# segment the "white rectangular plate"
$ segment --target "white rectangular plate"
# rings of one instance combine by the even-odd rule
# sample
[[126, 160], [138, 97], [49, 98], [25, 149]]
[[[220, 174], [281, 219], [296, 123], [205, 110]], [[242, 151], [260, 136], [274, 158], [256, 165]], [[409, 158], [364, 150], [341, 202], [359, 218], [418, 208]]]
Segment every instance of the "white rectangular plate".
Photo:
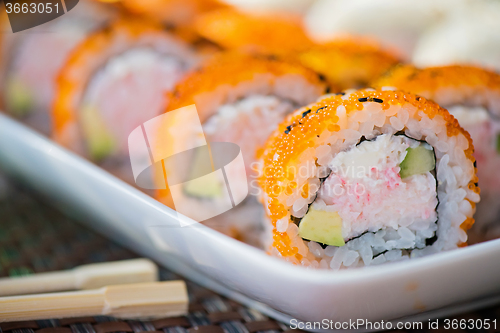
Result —
[[373, 267], [341, 271], [314, 270], [297, 267], [267, 255], [262, 251], [225, 236], [200, 224], [180, 227], [175, 212], [84, 159], [60, 147], [21, 124], [0, 113], [0, 168], [12, 176], [18, 178], [49, 197], [55, 205], [129, 248], [154, 259], [166, 267], [224, 295], [253, 307], [279, 320], [287, 322], [293, 317], [303, 321], [319, 321], [326, 319], [337, 321], [355, 320], [360, 318], [372, 321], [406, 319], [420, 319], [435, 316], [449, 315], [457, 311], [470, 310], [471, 306], [456, 305], [474, 301], [477, 306], [490, 304], [500, 299], [500, 239], [423, 258]]

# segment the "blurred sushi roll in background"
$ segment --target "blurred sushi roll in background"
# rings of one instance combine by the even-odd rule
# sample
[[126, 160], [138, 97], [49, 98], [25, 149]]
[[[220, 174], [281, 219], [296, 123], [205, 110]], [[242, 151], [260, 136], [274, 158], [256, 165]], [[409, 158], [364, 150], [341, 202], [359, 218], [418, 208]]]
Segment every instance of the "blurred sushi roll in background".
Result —
[[[0, 78], [2, 93], [1, 97], [2, 107], [6, 112], [20, 118], [29, 125], [47, 136], [51, 130], [50, 110], [55, 88], [55, 82], [58, 71], [66, 60], [72, 49], [93, 31], [104, 24], [117, 14], [114, 10], [97, 2], [97, 1], [83, 1], [71, 11], [55, 20], [22, 32], [12, 33], [9, 28], [4, 29], [1, 40], [2, 58]], [[2, 23], [5, 26], [9, 24], [6, 12], [2, 10]]]
[[91, 35], [76, 47], [62, 68], [57, 79], [56, 92], [52, 112], [54, 122], [53, 139], [60, 144], [92, 160], [126, 181], [134, 183], [128, 153], [128, 137], [132, 130], [146, 121], [162, 113], [167, 105], [166, 93], [192, 68], [197, 64], [198, 58], [192, 47], [180, 38], [164, 30], [162, 26], [142, 20], [128, 17], [123, 17]]
[[[257, 190], [255, 163], [261, 147], [269, 135], [285, 117], [296, 109], [315, 100], [325, 92], [326, 85], [315, 72], [296, 64], [266, 57], [231, 52], [220, 54], [207, 61], [197, 70], [191, 73], [176, 86], [169, 95], [168, 112], [190, 105], [195, 104], [202, 124], [205, 137], [208, 142], [229, 142], [237, 144], [241, 149], [247, 174], [250, 196], [237, 207], [228, 212], [209, 220], [204, 223], [229, 235], [255, 244], [254, 233], [262, 228], [264, 210], [257, 202], [255, 195]], [[206, 210], [216, 209], [220, 198], [219, 184], [206, 184], [201, 188], [176, 189], [184, 193], [175, 193], [175, 197], [190, 202], [194, 208], [201, 202], [205, 204], [200, 208], [200, 215]], [[174, 208], [169, 190], [158, 190], [157, 197], [160, 201]], [[166, 144], [176, 146], [176, 151], [183, 151], [182, 145], [189, 141], [179, 134]], [[196, 156], [194, 156], [192, 166], [196, 167]], [[167, 174], [176, 170], [166, 170]], [[176, 128], [183, 129], [180, 123]]]
[[269, 12], [257, 13], [248, 13], [229, 8], [209, 12], [198, 17], [195, 24], [198, 33], [207, 39], [217, 44], [226, 49], [259, 54], [276, 55], [285, 55], [302, 50], [307, 49], [313, 45], [312, 41], [307, 35], [302, 23], [300, 16], [295, 15], [288, 13], [273, 13]]
[[215, 45], [207, 40], [197, 33], [194, 27], [194, 23], [199, 16], [205, 13], [220, 9], [230, 7], [222, 1], [216, 0], [109, 0], [110, 3], [114, 4], [116, 8], [120, 9], [132, 16], [141, 17], [149, 21], [153, 21], [160, 24], [192, 44], [197, 48], [199, 53], [207, 53], [207, 55], [219, 50]]
[[401, 91], [365, 89], [326, 97], [313, 104], [297, 110], [282, 123], [269, 139], [264, 152], [261, 185], [263, 189], [262, 201], [267, 210], [269, 230], [265, 241], [271, 254], [298, 265], [335, 269], [372, 265], [416, 257], [456, 248], [467, 242], [467, 231], [474, 223], [473, 214], [479, 198], [473, 153], [474, 149], [470, 136], [447, 111], [435, 103], [419, 96]]
[[470, 134], [473, 140], [475, 148], [474, 156], [477, 162], [477, 173], [481, 190], [481, 202], [477, 205], [476, 222], [473, 231], [480, 234], [477, 236], [487, 237], [500, 236], [500, 177], [497, 173], [500, 168], [500, 74], [477, 67], [469, 66], [457, 66], [432, 67], [420, 69], [408, 65], [397, 67], [374, 85], [379, 87], [389, 86], [414, 93], [435, 101], [440, 105], [448, 110]]
[[330, 41], [323, 44], [317, 44], [293, 55], [294, 57], [305, 66], [310, 68], [323, 75], [333, 87], [342, 90], [352, 88], [360, 88], [365, 87], [371, 82], [385, 73], [391, 68], [402, 61], [397, 51], [381, 47], [377, 42], [371, 39], [370, 38], [341, 38]]

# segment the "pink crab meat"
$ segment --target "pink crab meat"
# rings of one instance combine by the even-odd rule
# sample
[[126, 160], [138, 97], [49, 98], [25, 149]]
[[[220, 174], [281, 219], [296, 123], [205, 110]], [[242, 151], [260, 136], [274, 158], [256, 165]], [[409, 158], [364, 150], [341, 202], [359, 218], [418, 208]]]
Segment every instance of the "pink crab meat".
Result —
[[383, 134], [372, 141], [365, 141], [347, 151], [338, 153], [328, 165], [332, 171], [319, 190], [318, 196], [314, 204], [315, 208], [338, 213], [342, 219], [342, 234], [345, 239], [353, 238], [367, 231], [374, 232], [386, 227], [397, 229], [405, 226], [411, 230], [418, 230], [437, 220], [436, 208], [437, 204], [436, 180], [430, 172], [413, 175], [401, 180], [399, 166], [406, 156], [406, 149], [421, 144], [417, 141], [403, 136], [392, 136]]

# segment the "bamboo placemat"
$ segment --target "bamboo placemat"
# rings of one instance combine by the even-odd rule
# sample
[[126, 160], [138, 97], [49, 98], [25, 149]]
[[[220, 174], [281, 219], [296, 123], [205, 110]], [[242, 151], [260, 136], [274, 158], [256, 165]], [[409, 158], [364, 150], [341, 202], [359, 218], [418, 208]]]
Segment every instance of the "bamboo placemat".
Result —
[[[136, 258], [138, 255], [103, 237], [60, 213], [28, 190], [9, 184], [7, 193], [0, 194], [0, 276], [17, 276], [41, 272], [68, 269], [84, 264]], [[98, 317], [63, 319], [50, 319], [35, 321], [0, 323], [0, 333], [112, 333], [116, 332], [199, 333], [279, 333], [289, 331], [290, 327], [269, 318], [257, 311], [246, 307], [186, 280], [190, 299], [189, 314], [185, 316], [151, 321], [121, 320], [109, 317]], [[454, 317], [458, 319], [491, 319], [500, 318], [500, 306]], [[162, 280], [185, 279], [163, 268], [159, 273]], [[444, 331], [443, 327], [429, 332], [437, 332]]]

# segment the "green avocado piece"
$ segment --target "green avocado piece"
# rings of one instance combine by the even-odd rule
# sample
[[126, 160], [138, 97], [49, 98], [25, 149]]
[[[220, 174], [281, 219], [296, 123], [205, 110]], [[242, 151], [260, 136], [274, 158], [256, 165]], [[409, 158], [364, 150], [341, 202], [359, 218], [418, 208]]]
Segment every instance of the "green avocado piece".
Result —
[[184, 190], [187, 194], [196, 197], [209, 198], [213, 198], [222, 196], [222, 185], [212, 167], [210, 160], [210, 153], [207, 146], [207, 149], [202, 149], [196, 150], [191, 169], [189, 173], [189, 182], [186, 183]]
[[33, 109], [35, 104], [31, 92], [19, 79], [12, 78], [7, 81], [6, 92], [6, 102], [8, 111], [15, 115], [20, 117], [25, 116], [30, 113]]
[[496, 151], [499, 155], [500, 153], [500, 132], [498, 135], [497, 133], [496, 142]]
[[110, 132], [106, 127], [104, 121], [96, 108], [86, 104], [82, 109], [81, 114], [82, 128], [87, 142], [89, 153], [91, 158], [98, 161], [106, 157], [112, 153], [116, 147], [114, 138]]
[[302, 219], [299, 225], [299, 235], [301, 238], [329, 245], [334, 246], [342, 246], [346, 244], [342, 236], [342, 220], [337, 212], [329, 212], [315, 209], [311, 207], [306, 215]]
[[422, 144], [414, 148], [406, 148], [407, 154], [405, 158], [400, 165], [400, 176], [402, 179], [418, 174], [422, 174], [426, 172], [431, 171], [435, 169], [435, 156], [433, 150], [428, 149]]
[[204, 198], [213, 198], [222, 196], [222, 185], [218, 178], [216, 173], [210, 173], [206, 175], [192, 180], [186, 183], [184, 189], [186, 193], [192, 196]]

